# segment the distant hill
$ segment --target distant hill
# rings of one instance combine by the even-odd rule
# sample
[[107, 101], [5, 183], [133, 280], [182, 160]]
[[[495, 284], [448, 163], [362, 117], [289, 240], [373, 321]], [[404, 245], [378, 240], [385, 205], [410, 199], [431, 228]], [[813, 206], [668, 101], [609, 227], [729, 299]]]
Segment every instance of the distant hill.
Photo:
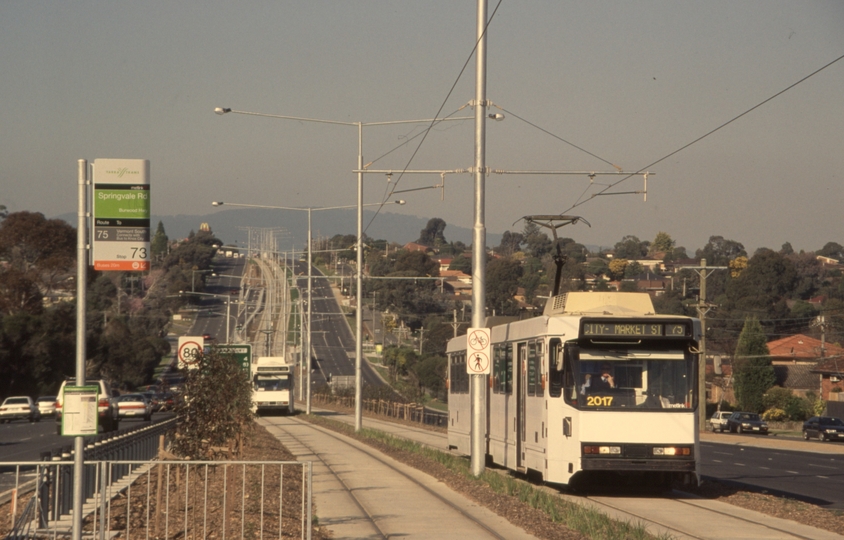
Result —
[[[267, 228], [283, 228], [294, 245], [301, 246], [307, 241], [307, 212], [295, 212], [264, 209], [224, 209], [219, 211], [203, 215], [188, 215], [152, 216], [151, 225], [153, 232], [161, 220], [169, 239], [187, 238], [191, 230], [198, 231], [201, 223], [208, 223], [216, 236], [227, 243], [244, 242], [248, 240], [246, 227]], [[363, 211], [363, 226], [367, 237], [403, 244], [417, 240], [428, 222], [428, 218], [381, 212], [370, 226], [374, 211]], [[356, 233], [356, 211], [351, 209], [312, 213], [312, 232], [315, 238]], [[472, 229], [448, 225], [443, 233], [448, 241], [460, 241], [469, 246], [472, 241]], [[487, 231], [487, 246], [496, 246], [500, 244], [502, 234], [493, 234]], [[75, 212], [56, 216], [75, 226], [77, 221]]]

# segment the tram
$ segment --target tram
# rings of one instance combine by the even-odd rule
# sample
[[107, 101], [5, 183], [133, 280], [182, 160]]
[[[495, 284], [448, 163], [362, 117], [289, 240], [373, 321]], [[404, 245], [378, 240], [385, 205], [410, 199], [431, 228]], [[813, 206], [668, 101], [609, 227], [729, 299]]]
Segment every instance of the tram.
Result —
[[[486, 460], [515, 471], [536, 475], [550, 483], [578, 485], [579, 480], [619, 481], [643, 485], [666, 486], [678, 481], [696, 484], [699, 480], [699, 437], [697, 428], [698, 390], [698, 342], [702, 331], [698, 318], [656, 314], [648, 293], [571, 292], [550, 297], [542, 316], [490, 325], [492, 356], [484, 404]], [[471, 450], [472, 401], [466, 363], [467, 337], [452, 338], [447, 347], [449, 404], [448, 447], [470, 456]]]
[[252, 383], [253, 387], [252, 408], [253, 413], [259, 415], [271, 413], [289, 415], [295, 413], [294, 404], [294, 365], [286, 363], [283, 357], [259, 357], [251, 367]]

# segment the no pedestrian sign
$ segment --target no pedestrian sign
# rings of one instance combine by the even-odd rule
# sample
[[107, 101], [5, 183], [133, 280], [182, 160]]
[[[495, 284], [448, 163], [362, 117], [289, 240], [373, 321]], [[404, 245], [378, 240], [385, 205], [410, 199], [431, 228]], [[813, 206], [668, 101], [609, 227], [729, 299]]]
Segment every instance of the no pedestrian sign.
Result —
[[477, 375], [489, 374], [491, 365], [490, 361], [491, 355], [491, 337], [489, 328], [470, 328], [467, 333], [467, 373]]

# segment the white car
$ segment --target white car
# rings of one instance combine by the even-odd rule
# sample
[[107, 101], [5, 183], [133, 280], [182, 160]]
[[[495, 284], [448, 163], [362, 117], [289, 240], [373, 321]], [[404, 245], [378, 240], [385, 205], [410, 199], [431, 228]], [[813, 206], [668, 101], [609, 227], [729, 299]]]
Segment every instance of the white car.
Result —
[[56, 396], [41, 396], [36, 400], [36, 404], [42, 416], [51, 416], [55, 415], [56, 411]]
[[731, 416], [732, 412], [726, 411], [716, 411], [712, 416], [709, 421], [710, 427], [713, 432], [719, 432], [723, 433], [727, 428], [727, 419]]
[[122, 395], [116, 398], [119, 411], [120, 418], [135, 417], [141, 417], [146, 421], [151, 420], [152, 412], [152, 403], [142, 394], [137, 393]]
[[42, 418], [38, 408], [30, 397], [26, 396], [7, 397], [0, 407], [0, 422], [10, 422], [15, 419], [27, 419], [31, 422], [38, 422]]

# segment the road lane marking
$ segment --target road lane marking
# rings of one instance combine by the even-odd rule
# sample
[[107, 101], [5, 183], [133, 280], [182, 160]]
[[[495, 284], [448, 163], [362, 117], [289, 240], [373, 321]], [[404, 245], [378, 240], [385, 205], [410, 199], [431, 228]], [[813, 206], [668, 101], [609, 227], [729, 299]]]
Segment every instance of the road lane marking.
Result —
[[815, 467], [824, 468], [835, 470], [838, 470], [838, 467], [834, 467], [819, 465], [813, 464], [809, 463], [811, 464], [807, 464], [811, 467]]

